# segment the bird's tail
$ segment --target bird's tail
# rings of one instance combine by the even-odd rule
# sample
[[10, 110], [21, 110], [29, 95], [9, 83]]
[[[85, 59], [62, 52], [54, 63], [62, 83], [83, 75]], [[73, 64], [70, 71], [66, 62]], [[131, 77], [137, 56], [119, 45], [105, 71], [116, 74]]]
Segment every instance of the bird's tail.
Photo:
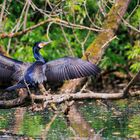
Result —
[[25, 88], [27, 86], [25, 84], [19, 83], [18, 84], [11, 86], [7, 88], [6, 87], [6, 91], [10, 91], [21, 88]]

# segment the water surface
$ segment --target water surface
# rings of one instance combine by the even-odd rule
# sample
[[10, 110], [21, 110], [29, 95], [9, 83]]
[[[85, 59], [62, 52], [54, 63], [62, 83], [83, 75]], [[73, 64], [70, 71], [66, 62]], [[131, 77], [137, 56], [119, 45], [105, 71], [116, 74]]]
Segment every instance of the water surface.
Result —
[[[90, 100], [82, 102], [81, 101], [77, 102], [77, 107], [79, 111], [82, 115], [85, 120], [89, 123], [91, 128], [97, 133], [100, 132], [104, 140], [121, 140], [136, 138], [140, 138], [140, 104], [139, 106], [140, 101], [139, 98], [132, 98], [128, 100], [124, 99], [116, 101], [106, 101], [96, 100], [98, 101]], [[71, 139], [77, 136], [72, 129], [67, 123], [65, 116], [60, 111], [57, 115], [53, 112], [47, 110], [39, 112], [34, 112], [30, 111], [26, 108], [17, 108], [13, 109], [0, 109], [0, 139], [6, 140], [7, 139], [11, 139], [32, 138], [37, 140], [39, 139], [56, 140], [67, 139]]]

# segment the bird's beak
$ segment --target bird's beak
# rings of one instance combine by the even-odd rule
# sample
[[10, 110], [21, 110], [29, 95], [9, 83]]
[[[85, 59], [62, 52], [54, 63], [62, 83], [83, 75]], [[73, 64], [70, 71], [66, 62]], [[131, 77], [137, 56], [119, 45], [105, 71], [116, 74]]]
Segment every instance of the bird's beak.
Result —
[[40, 48], [42, 48], [47, 45], [51, 43], [53, 41], [50, 41], [46, 42], [41, 42], [39, 45]]

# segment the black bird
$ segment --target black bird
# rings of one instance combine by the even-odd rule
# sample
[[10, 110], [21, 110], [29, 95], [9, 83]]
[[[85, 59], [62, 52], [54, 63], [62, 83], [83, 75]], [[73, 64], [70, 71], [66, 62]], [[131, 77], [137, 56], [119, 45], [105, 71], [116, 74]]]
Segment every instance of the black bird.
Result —
[[[97, 75], [100, 71], [100, 69], [95, 65], [90, 62], [86, 61], [83, 60], [78, 58], [70, 57], [59, 58], [59, 59], [48, 62], [45, 62], [44, 58], [40, 55], [39, 50], [44, 46], [48, 44], [48, 42], [39, 42], [41, 43], [36, 43], [33, 49], [34, 56], [37, 61], [32, 64], [26, 64], [26, 69], [22, 70], [24, 71], [24, 76], [22, 76], [22, 79], [15, 85], [8, 88], [6, 89], [9, 91], [19, 88], [23, 88], [27, 87], [27, 84], [30, 87], [35, 87], [37, 83], [38, 84], [42, 84], [44, 82], [55, 82], [73, 79], [77, 78], [84, 77], [92, 75]], [[21, 62], [22, 61], [18, 62], [21, 63]]]
[[[0, 55], [0, 83], [9, 83], [13, 81], [17, 82], [21, 80], [22, 79], [23, 79], [25, 72], [31, 65], [31, 63], [25, 63], [21, 61], [16, 60], [8, 57], [1, 54]], [[43, 42], [41, 43], [35, 43], [34, 48], [33, 46], [33, 51], [34, 57], [35, 59], [41, 61], [45, 63], [45, 61], [41, 55], [39, 54], [39, 50], [43, 47]], [[45, 45], [46, 45], [50, 42], [48, 42], [44, 44]]]

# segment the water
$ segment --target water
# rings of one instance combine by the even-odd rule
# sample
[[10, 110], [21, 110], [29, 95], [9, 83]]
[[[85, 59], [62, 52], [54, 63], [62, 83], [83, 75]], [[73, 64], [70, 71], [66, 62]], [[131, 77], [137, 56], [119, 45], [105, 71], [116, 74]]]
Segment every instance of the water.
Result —
[[[100, 132], [102, 139], [107, 140], [122, 140], [136, 138], [140, 138], [140, 104], [139, 106], [140, 100], [137, 98], [132, 98], [128, 100], [125, 99], [117, 101], [102, 101], [100, 100], [96, 101], [90, 100], [83, 102], [77, 102], [78, 106], [78, 110], [82, 115], [84, 119], [88, 122], [90, 126], [96, 133]], [[45, 111], [37, 112], [28, 111], [26, 108], [17, 108], [13, 109], [0, 109], [0, 140], [17, 139], [34, 139], [38, 140], [42, 139], [53, 140], [58, 140], [73, 139], [77, 136], [73, 130], [68, 124], [64, 115], [60, 112], [56, 114], [54, 112], [46, 110]]]

